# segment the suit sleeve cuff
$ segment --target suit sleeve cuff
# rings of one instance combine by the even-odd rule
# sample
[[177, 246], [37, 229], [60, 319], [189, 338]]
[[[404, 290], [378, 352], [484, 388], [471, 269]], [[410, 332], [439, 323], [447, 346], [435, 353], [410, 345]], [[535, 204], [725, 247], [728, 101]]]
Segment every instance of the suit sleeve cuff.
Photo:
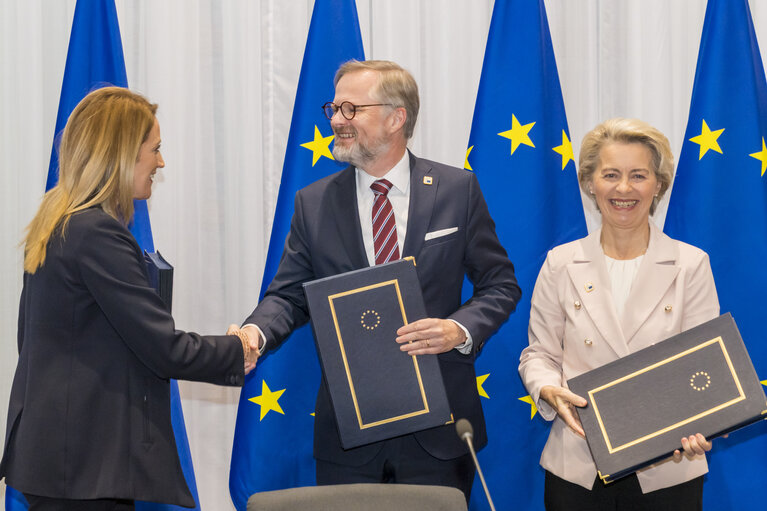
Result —
[[259, 346], [258, 350], [259, 358], [265, 350], [266, 344], [266, 338], [262, 330], [257, 325], [252, 323], [249, 323], [241, 326], [241, 328], [249, 327], [253, 327], [258, 331], [260, 339], [259, 340]]
[[544, 420], [548, 421], [552, 421], [556, 418], [557, 414], [556, 410], [549, 405], [544, 399], [540, 398], [539, 394], [536, 396], [531, 396], [539, 413]]
[[455, 323], [464, 333], [466, 337], [466, 341], [461, 344], [456, 346], [454, 349], [458, 350], [461, 354], [467, 355], [471, 354], [473, 346], [473, 339], [471, 335], [467, 329], [460, 323], [452, 319], [448, 319]]

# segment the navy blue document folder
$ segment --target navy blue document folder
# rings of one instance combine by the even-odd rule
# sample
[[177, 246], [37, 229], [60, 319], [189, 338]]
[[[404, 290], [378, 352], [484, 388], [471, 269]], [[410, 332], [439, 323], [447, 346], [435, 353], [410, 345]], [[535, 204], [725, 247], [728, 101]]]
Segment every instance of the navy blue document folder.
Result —
[[173, 273], [173, 266], [168, 263], [159, 252], [151, 252], [144, 251], [144, 256], [149, 282], [151, 286], [155, 289], [162, 299], [170, 313], [172, 309]]
[[405, 259], [310, 282], [304, 285], [317, 347], [336, 417], [342, 446], [346, 449], [449, 423], [452, 419], [437, 357], [433, 355], [410, 356], [401, 351], [395, 340], [397, 330], [404, 325], [426, 316], [422, 294], [412, 259]]
[[671, 455], [675, 449], [681, 449], [681, 437], [697, 433], [712, 438], [767, 418], [767, 402], [761, 385], [732, 316], [728, 313], [656, 344], [569, 380], [568, 385], [573, 392], [587, 399], [587, 407], [577, 409], [600, 477], [606, 482], [615, 480]]

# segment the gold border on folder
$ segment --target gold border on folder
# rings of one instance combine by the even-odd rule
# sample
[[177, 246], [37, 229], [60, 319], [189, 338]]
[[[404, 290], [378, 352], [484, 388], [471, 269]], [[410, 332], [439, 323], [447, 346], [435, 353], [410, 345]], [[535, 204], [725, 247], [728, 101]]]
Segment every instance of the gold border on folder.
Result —
[[605, 475], [602, 475], [601, 471], [598, 470], [597, 473], [598, 473], [598, 477], [601, 479], [604, 484], [608, 484], [612, 482], [607, 480], [610, 476], [609, 474]]
[[[705, 342], [625, 376], [588, 391], [589, 399], [594, 410], [598, 423], [609, 453], [612, 454], [658, 436], [674, 429], [721, 410], [746, 399], [745, 395], [721, 336], [715, 338]], [[734, 382], [738, 390], [738, 395], [732, 399], [688, 418], [636, 439], [618, 446], [613, 447], [608, 435], [596, 402], [595, 396], [598, 392], [623, 382], [704, 348], [713, 344], [718, 344], [722, 352]]]
[[328, 296], [331, 312], [333, 319], [345, 369], [360, 429], [365, 429], [405, 419], [424, 414], [429, 413], [429, 407], [419, 368], [417, 356], [412, 356], [414, 367], [422, 397], [424, 408], [405, 414], [369, 423], [363, 423], [360, 412], [356, 393], [353, 380], [351, 376], [347, 357], [338, 321], [334, 304], [334, 299], [386, 286], [393, 285], [395, 288], [404, 324], [408, 324], [407, 318], [398, 281], [394, 279]]

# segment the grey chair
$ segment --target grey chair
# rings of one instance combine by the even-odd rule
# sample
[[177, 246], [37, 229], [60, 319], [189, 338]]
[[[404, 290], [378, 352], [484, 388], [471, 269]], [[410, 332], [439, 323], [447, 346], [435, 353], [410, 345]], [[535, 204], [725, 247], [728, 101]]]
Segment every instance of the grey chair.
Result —
[[423, 511], [467, 511], [467, 505], [464, 495], [460, 490], [451, 487], [401, 484], [346, 484], [297, 488], [257, 493], [249, 497], [246, 511]]

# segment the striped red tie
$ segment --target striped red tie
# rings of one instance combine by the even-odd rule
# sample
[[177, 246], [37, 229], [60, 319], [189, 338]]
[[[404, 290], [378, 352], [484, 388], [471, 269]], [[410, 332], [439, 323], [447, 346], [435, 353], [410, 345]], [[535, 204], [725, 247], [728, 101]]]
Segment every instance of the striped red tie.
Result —
[[381, 179], [374, 182], [370, 187], [374, 191], [375, 197], [372, 212], [373, 236], [374, 240], [375, 260], [376, 265], [399, 259], [400, 255], [399, 251], [396, 228], [396, 222], [392, 206], [387, 196], [393, 185], [387, 180]]

